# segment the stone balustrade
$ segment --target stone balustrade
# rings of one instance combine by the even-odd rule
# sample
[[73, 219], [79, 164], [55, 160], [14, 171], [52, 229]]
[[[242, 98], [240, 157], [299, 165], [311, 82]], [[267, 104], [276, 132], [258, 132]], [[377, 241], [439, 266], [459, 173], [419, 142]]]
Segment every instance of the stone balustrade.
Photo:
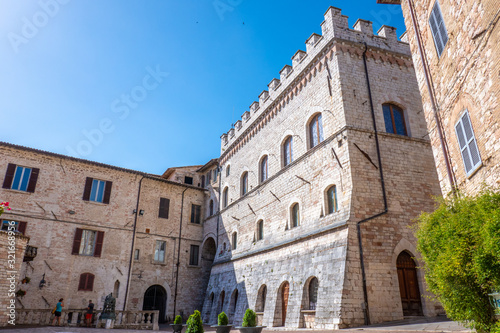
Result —
[[[150, 310], [148, 311], [116, 311], [116, 319], [113, 326], [114, 328], [129, 329], [159, 330], [158, 322], [159, 310]], [[16, 325], [38, 325], [43, 326], [51, 324], [54, 317], [51, 309], [16, 309]], [[86, 326], [85, 317], [86, 309], [69, 309], [62, 311], [60, 322], [61, 326]], [[100, 322], [98, 318], [103, 310], [95, 310], [92, 322], [92, 327], [96, 327]]]

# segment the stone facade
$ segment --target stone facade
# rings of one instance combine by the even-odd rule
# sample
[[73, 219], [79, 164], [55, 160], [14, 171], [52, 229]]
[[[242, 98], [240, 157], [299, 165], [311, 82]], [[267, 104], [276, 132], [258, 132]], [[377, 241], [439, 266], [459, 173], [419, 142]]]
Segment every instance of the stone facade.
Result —
[[[39, 282], [45, 273], [46, 287], [38, 289], [35, 282], [19, 303], [28, 308], [51, 308], [59, 297], [65, 297], [67, 308], [83, 308], [91, 298], [102, 308], [103, 297], [112, 291], [117, 295], [117, 308], [141, 310], [156, 299], [164, 319], [181, 313], [185, 316], [200, 308], [205, 323], [215, 323], [218, 313], [225, 311], [233, 323], [240, 324], [246, 307], [256, 309], [259, 323], [268, 326], [302, 327], [332, 329], [402, 319], [406, 300], [401, 293], [399, 258], [402, 253], [417, 255], [411, 223], [422, 211], [433, 210], [432, 196], [441, 194], [409, 46], [398, 39], [394, 28], [383, 26], [375, 36], [370, 21], [358, 20], [352, 30], [340, 9], [331, 6], [325, 14], [321, 35], [313, 34], [306, 40], [306, 51], [299, 50], [279, 73], [281, 79], [274, 79], [229, 131], [221, 136], [221, 156], [201, 166], [170, 168], [161, 177], [0, 142], [0, 175], [4, 180], [1, 198], [10, 202], [13, 209], [2, 218], [27, 222], [25, 233], [39, 250], [35, 260], [21, 268], [22, 273]], [[432, 316], [442, 312], [441, 306], [428, 300], [422, 272], [414, 269], [415, 277], [412, 287], [418, 314]], [[35, 190], [19, 191], [5, 185], [13, 170], [10, 164], [39, 170]], [[81, 255], [82, 248], [75, 245], [76, 240], [86, 244], [78, 229], [95, 232], [97, 240], [93, 248], [101, 256]], [[88, 178], [103, 181], [105, 199], [89, 200], [95, 191]], [[81, 290], [82, 273], [94, 275], [92, 290]]]
[[[11, 202], [12, 210], [4, 213], [2, 219], [26, 222], [25, 235], [30, 237], [29, 245], [39, 248], [35, 260], [24, 264], [20, 271], [22, 276], [29, 276], [32, 282], [24, 286], [28, 294], [18, 300], [18, 306], [33, 309], [52, 308], [60, 297], [64, 297], [67, 310], [85, 308], [89, 299], [95, 300], [96, 308], [102, 308], [105, 295], [113, 292], [117, 300], [117, 309], [123, 310], [130, 267], [130, 284], [128, 294], [127, 310], [143, 310], [145, 292], [152, 286], [162, 286], [164, 293], [164, 315], [171, 319], [175, 310], [187, 314], [199, 307], [201, 294], [196, 286], [202, 283], [202, 266], [198, 256], [196, 264], [190, 265], [191, 245], [201, 246], [203, 238], [202, 214], [197, 223], [191, 223], [192, 205], [197, 205], [203, 211], [207, 191], [198, 187], [167, 180], [161, 177], [3, 143], [0, 146], [0, 178], [5, 179], [9, 163], [39, 170], [34, 192], [1, 188], [0, 197]], [[100, 256], [72, 254], [77, 229], [104, 232]], [[82, 199], [87, 177], [112, 182], [109, 204]], [[94, 276], [92, 290], [80, 290], [80, 278], [82, 273], [90, 273]], [[159, 217], [160, 198], [169, 199], [168, 217]], [[165, 242], [164, 255], [155, 257], [157, 242]], [[40, 290], [37, 285], [43, 276], [47, 285]], [[130, 262], [132, 253], [138, 252], [138, 257]]]
[[[398, 1], [377, 0], [381, 3], [397, 3], [402, 5], [405, 22], [418, 80], [441, 187], [444, 194], [449, 193], [451, 189], [442, 144], [447, 147], [452, 181], [460, 191], [474, 195], [485, 185], [495, 188], [500, 184], [500, 48], [500, 14], [497, 0], [483, 0], [470, 2], [464, 1], [455, 2], [446, 0]], [[468, 112], [481, 160], [479, 166], [467, 173], [455, 127], [467, 110]], [[440, 56], [436, 47], [429, 21], [433, 9], [439, 3], [448, 40]], [[440, 121], [444, 139], [444, 144], [440, 141], [433, 107], [431, 101], [431, 95], [436, 104], [437, 116]], [[427, 70], [431, 88], [430, 94], [426, 81], [423, 63]], [[422, 54], [419, 49], [417, 35], [422, 46]], [[415, 23], [412, 18], [411, 5], [415, 16]]]
[[[414, 237], [409, 225], [421, 212], [433, 208], [432, 196], [440, 193], [415, 73], [408, 44], [397, 40], [395, 28], [383, 26], [375, 36], [370, 21], [358, 20], [352, 31], [339, 9], [331, 7], [326, 13], [322, 26], [323, 36], [313, 34], [306, 42], [307, 52], [299, 51], [292, 57], [292, 66], [286, 66], [281, 72], [281, 80], [275, 79], [243, 115], [240, 124], [221, 137], [221, 206], [217, 254], [210, 278], [203, 309], [204, 321], [215, 322], [217, 313], [224, 310], [234, 324], [240, 324], [246, 307], [255, 308], [259, 314], [259, 321], [265, 326], [308, 327], [328, 329], [402, 319], [403, 313], [396, 263], [398, 255], [404, 251], [416, 256]], [[403, 110], [407, 135], [387, 134], [382, 104], [394, 104]], [[358, 221], [362, 240], [368, 311], [364, 317], [365, 302], [357, 230]], [[430, 317], [442, 311], [440, 306], [421, 297], [422, 313]], [[328, 189], [336, 188], [337, 208], [329, 212]], [[318, 282], [316, 302], [310, 300], [309, 285], [315, 278]], [[321, 115], [322, 140], [319, 144], [311, 133], [318, 130], [317, 115]], [[368, 89], [363, 59], [364, 54], [367, 59], [367, 69], [372, 90]], [[418, 271], [418, 283], [423, 295], [426, 290], [422, 274]], [[213, 233], [215, 221], [206, 221], [207, 232]], [[292, 150], [293, 161], [286, 161], [287, 150]], [[372, 98], [376, 132], [370, 107]], [[381, 188], [381, 173], [384, 178], [385, 192]], [[388, 200], [385, 208], [383, 192]], [[382, 164], [378, 164], [378, 151]]]

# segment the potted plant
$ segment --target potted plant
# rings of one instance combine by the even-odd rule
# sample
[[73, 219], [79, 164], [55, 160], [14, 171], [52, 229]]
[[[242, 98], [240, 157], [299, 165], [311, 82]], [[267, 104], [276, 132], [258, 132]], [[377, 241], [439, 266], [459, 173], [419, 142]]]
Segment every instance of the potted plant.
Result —
[[179, 333], [181, 332], [184, 325], [182, 323], [182, 317], [179, 315], [177, 315], [174, 320], [174, 322], [175, 323], [171, 324], [174, 333]]
[[247, 309], [245, 313], [243, 318], [243, 322], [241, 327], [235, 327], [240, 330], [241, 333], [261, 333], [262, 329], [266, 327], [264, 326], [256, 326], [256, 314], [253, 310], [249, 309]]
[[192, 315], [191, 314], [187, 322], [187, 328], [185, 333], [204, 333], [203, 322], [202, 324], [201, 313], [197, 310], [196, 309]]
[[216, 333], [229, 333], [232, 327], [232, 325], [228, 325], [228, 318], [225, 312], [221, 312], [218, 316], [218, 318], [217, 325], [210, 326], [216, 328]]

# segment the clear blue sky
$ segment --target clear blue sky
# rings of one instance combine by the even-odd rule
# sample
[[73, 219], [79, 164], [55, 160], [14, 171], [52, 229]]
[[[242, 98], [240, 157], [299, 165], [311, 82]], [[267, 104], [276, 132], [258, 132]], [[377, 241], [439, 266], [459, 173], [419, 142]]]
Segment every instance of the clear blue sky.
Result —
[[396, 26], [399, 37], [405, 30], [400, 7], [392, 5], [377, 5], [376, 0], [328, 1], [192, 0], [44, 0], [36, 1], [0, 0], [0, 112], [2, 128], [0, 140], [12, 143], [151, 173], [162, 173], [167, 167], [203, 164], [220, 154], [220, 138], [268, 85], [286, 63], [291, 65], [291, 56], [299, 49], [305, 50], [305, 41], [313, 32], [321, 34], [323, 15], [329, 6], [340, 7], [352, 26], [358, 17], [373, 21], [375, 33], [382, 24]]

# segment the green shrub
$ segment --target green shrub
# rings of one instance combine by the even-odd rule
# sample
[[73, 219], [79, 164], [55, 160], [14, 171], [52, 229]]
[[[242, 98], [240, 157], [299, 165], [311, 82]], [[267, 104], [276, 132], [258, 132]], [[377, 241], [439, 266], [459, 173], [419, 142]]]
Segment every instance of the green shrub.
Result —
[[459, 195], [455, 197], [438, 200], [439, 206], [433, 213], [423, 213], [419, 218], [416, 235], [418, 240], [417, 247], [422, 256], [428, 288], [442, 304], [447, 314], [451, 319], [460, 321], [478, 331], [493, 332], [498, 332], [500, 327], [492, 318], [493, 310], [489, 302], [488, 295], [494, 289], [499, 289], [500, 285], [500, 193], [485, 190], [475, 197], [463, 196]]
[[228, 319], [227, 315], [223, 312], [221, 312], [218, 316], [218, 324], [219, 326], [223, 326], [228, 325]]
[[192, 315], [191, 314], [187, 322], [187, 328], [185, 333], [203, 333], [204, 331], [203, 325], [200, 312], [196, 309]]
[[256, 327], [256, 314], [253, 310], [249, 309], [247, 309], [244, 315], [243, 320], [242, 326], [245, 327]]
[[177, 315], [174, 320], [174, 324], [182, 324], [182, 317], [179, 315]]

